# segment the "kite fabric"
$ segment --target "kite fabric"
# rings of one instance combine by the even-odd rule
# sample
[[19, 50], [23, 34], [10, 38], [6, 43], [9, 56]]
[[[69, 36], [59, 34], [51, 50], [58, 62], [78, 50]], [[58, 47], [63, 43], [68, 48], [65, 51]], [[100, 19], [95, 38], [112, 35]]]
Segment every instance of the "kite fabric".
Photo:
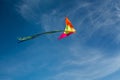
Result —
[[58, 30], [46, 32], [41, 33], [30, 36], [17, 38], [19, 39], [18, 40], [19, 42], [18, 43], [33, 39], [44, 34], [50, 34], [60, 32], [64, 32], [60, 35], [59, 39], [65, 38], [66, 37], [76, 32], [76, 31], [73, 26], [69, 19], [66, 17], [65, 20], [66, 26], [64, 30]]
[[66, 37], [76, 32], [76, 31], [73, 26], [69, 19], [66, 17], [65, 21], [66, 25], [64, 32], [60, 35], [59, 39], [65, 38]]

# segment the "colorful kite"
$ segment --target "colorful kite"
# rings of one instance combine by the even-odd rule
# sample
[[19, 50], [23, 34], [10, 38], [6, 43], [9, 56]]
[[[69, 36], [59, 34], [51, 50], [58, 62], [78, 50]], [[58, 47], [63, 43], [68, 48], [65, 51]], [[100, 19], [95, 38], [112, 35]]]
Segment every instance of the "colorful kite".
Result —
[[64, 38], [76, 32], [76, 30], [74, 28], [72, 24], [68, 18], [65, 19], [66, 26], [64, 31], [59, 38], [60, 39]]
[[44, 34], [50, 34], [60, 32], [64, 32], [60, 35], [59, 39], [65, 38], [66, 37], [76, 32], [76, 31], [73, 26], [69, 19], [66, 17], [65, 21], [66, 25], [65, 30], [58, 30], [46, 32], [41, 33], [30, 36], [18, 38], [19, 42], [21, 42], [33, 39]]

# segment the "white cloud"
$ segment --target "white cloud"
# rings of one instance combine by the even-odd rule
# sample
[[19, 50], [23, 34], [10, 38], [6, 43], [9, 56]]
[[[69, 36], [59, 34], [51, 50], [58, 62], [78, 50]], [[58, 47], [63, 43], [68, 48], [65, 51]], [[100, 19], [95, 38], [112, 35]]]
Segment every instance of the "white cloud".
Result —
[[52, 68], [52, 72], [53, 71], [55, 70], [59, 72], [55, 75], [52, 76], [54, 77], [49, 77], [49, 79], [47, 80], [74, 80], [72, 79], [77, 80], [92, 80], [101, 78], [111, 74], [119, 70], [120, 68], [120, 63], [119, 65], [120, 59], [120, 55], [119, 55], [112, 57], [107, 57], [104, 55], [105, 53], [97, 49], [93, 49], [81, 48], [84, 50], [78, 49], [75, 48], [79, 48], [74, 46], [71, 47], [75, 49], [73, 50], [72, 51], [68, 56], [72, 55], [72, 57], [63, 61], [62, 62], [61, 64], [57, 65], [56, 66]]
[[[45, 57], [41, 58], [40, 57], [39, 59], [40, 55], [39, 53], [38, 55], [36, 51], [38, 51], [40, 47], [39, 45], [38, 47], [36, 43], [34, 43], [32, 44], [28, 47], [27, 48], [22, 50], [22, 51], [17, 53], [17, 54], [8, 58], [5, 58], [5, 60], [1, 60], [0, 63], [1, 64], [0, 69], [0, 74], [2, 74], [2, 76], [0, 76], [0, 79], [3, 80], [12, 80], [17, 77], [20, 78], [24, 76], [26, 76], [37, 71], [40, 71], [48, 64], [43, 62], [46, 60], [47, 61], [46, 59], [42, 59]], [[22, 45], [21, 43], [20, 45]]]
[[[17, 10], [21, 15], [23, 17], [28, 20], [30, 19], [31, 20], [33, 21], [37, 19], [38, 15], [37, 17], [38, 14], [36, 13], [36, 9], [40, 8], [39, 7], [40, 2], [41, 4], [41, 0], [34, 0], [36, 1], [30, 0], [25, 0], [24, 2], [24, 0], [18, 5], [17, 6]], [[33, 19], [34, 20], [32, 20], [32, 19]]]
[[[72, 22], [77, 30], [76, 38], [79, 38], [79, 34], [80, 36], [80, 41], [88, 41], [94, 34], [96, 32], [100, 29], [102, 30], [101, 35], [112, 35], [112, 38], [116, 38], [114, 40], [114, 42], [119, 43], [120, 41], [120, 30], [119, 26], [120, 24], [118, 24], [120, 21], [119, 16], [114, 9], [118, 4], [117, 1], [119, 2], [118, 0], [114, 2], [114, 0], [108, 0], [104, 1], [100, 4], [96, 5], [98, 4], [93, 2], [92, 3], [88, 2], [81, 4], [80, 4], [78, 0], [76, 4], [75, 2], [75, 6], [65, 11], [62, 11], [60, 10], [65, 8], [63, 7], [59, 7], [52, 9], [51, 9], [49, 13], [44, 13], [40, 15], [37, 13], [41, 13], [40, 12], [36, 13], [35, 9], [40, 10], [37, 8], [41, 8], [39, 6], [41, 2], [41, 0], [37, 0], [37, 1], [30, 0], [34, 4], [29, 3], [29, 1], [25, 1], [20, 7], [19, 5], [21, 15], [25, 18], [28, 19], [32, 18], [33, 19], [37, 19], [37, 23], [41, 24], [46, 31], [59, 29], [63, 29], [64, 27], [64, 18], [65, 16], [69, 16], [72, 21]], [[72, 41], [73, 45], [62, 46], [63, 50], [62, 48], [61, 54], [63, 52], [68, 55], [66, 59], [66, 57], [62, 58], [56, 66], [50, 66], [49, 69], [54, 71], [58, 71], [56, 75], [51, 76], [47, 79], [54, 80], [91, 80], [101, 78], [111, 74], [120, 69], [120, 63], [119, 65], [120, 59], [120, 55], [112, 56], [106, 56], [103, 54], [112, 54], [105, 51], [100, 49], [92, 47], [88, 47], [84, 45], [76, 45], [77, 43], [79, 44], [80, 42], [76, 42]], [[115, 51], [114, 50], [114, 54], [120, 54], [119, 52]], [[118, 12], [119, 11], [119, 7], [117, 7]], [[103, 44], [107, 45], [106, 43]]]

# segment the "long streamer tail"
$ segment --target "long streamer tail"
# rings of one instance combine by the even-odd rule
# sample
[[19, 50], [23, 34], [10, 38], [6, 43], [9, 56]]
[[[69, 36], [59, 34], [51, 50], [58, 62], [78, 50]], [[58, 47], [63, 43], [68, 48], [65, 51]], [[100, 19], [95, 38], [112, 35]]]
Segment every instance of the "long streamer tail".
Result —
[[56, 30], [54, 31], [50, 31], [37, 34], [25, 37], [22, 37], [18, 38], [18, 43], [19, 43], [29, 40], [33, 39], [45, 34], [51, 34], [59, 32], [63, 32], [65, 30]]

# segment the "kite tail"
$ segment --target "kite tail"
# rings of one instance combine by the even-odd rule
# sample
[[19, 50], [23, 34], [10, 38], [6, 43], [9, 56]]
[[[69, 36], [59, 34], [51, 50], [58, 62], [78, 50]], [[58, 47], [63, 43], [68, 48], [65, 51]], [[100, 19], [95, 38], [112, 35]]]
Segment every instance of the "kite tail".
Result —
[[37, 34], [31, 36], [23, 37], [18, 38], [18, 43], [19, 43], [29, 40], [36, 38], [44, 34], [50, 34], [59, 32], [63, 32], [65, 30], [57, 30], [53, 31], [45, 32]]

